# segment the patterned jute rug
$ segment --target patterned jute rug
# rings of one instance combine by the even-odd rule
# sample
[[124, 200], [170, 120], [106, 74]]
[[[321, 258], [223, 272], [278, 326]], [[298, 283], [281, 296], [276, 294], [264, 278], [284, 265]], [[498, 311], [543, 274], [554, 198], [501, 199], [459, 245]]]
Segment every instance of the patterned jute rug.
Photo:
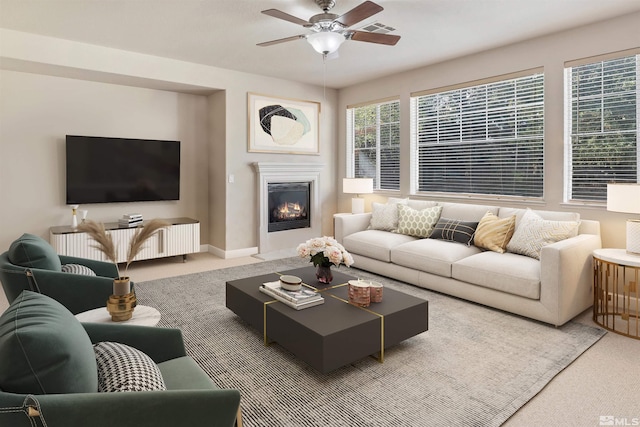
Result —
[[220, 387], [241, 390], [244, 426], [259, 426], [499, 426], [541, 390], [550, 380], [603, 336], [604, 331], [575, 322], [557, 328], [358, 270], [341, 267], [339, 271], [358, 277], [375, 278], [387, 286], [429, 300], [429, 330], [386, 351], [384, 364], [369, 357], [325, 375], [317, 372], [276, 344], [265, 348], [260, 330], [255, 330], [225, 307], [225, 281], [310, 265], [299, 257], [279, 260], [152, 281], [136, 284], [139, 303], [156, 307], [163, 314], [159, 326], [180, 328], [183, 332], [188, 352]]

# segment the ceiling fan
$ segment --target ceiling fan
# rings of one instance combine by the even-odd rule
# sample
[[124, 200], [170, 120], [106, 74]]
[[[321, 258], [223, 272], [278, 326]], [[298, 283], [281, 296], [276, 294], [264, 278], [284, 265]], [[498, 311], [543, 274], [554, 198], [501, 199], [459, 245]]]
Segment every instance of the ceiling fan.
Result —
[[352, 26], [382, 11], [383, 7], [371, 1], [366, 1], [342, 15], [337, 15], [329, 12], [335, 5], [335, 0], [313, 0], [324, 12], [314, 15], [307, 21], [276, 9], [263, 10], [261, 13], [300, 25], [311, 30], [312, 34], [293, 36], [261, 43], [257, 46], [267, 46], [305, 38], [317, 52], [325, 56], [336, 51], [345, 40], [351, 40], [389, 45], [395, 45], [401, 36], [348, 29]]

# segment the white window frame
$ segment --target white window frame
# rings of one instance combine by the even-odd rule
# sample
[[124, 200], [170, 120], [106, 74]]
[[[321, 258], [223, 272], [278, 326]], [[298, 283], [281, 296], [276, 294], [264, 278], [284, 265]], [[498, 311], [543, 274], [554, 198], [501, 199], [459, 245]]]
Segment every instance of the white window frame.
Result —
[[[400, 192], [400, 138], [399, 134], [400, 130], [400, 102], [398, 97], [395, 97], [382, 100], [347, 106], [346, 113], [346, 127], [347, 131], [346, 140], [346, 167], [347, 165], [346, 177], [351, 178], [374, 178], [374, 191], [396, 192]], [[375, 138], [376, 142], [375, 153], [376, 158], [375, 167], [375, 176], [356, 176], [355, 163], [355, 119], [355, 110], [359, 108], [368, 107], [376, 106], [376, 118], [375, 120], [376, 134]], [[380, 106], [397, 103], [398, 111], [398, 122], [383, 123], [386, 125], [393, 123], [397, 123], [398, 129], [398, 138], [396, 143], [398, 150], [398, 165], [397, 188], [381, 188], [381, 163], [379, 160], [381, 157], [381, 129]]]
[[[493, 200], [538, 201], [544, 200], [544, 167], [545, 163], [544, 138], [545, 107], [544, 102], [544, 76], [542, 67], [506, 75], [493, 77], [477, 81], [424, 91], [411, 94], [410, 102], [410, 117], [411, 167], [410, 174], [411, 178], [410, 187], [411, 194], [422, 195], [428, 195], [433, 197], [470, 198]], [[419, 129], [418, 104], [420, 97], [444, 94], [458, 90], [472, 90], [477, 87], [488, 86], [522, 78], [533, 78], [542, 79], [541, 98], [534, 103], [541, 109], [540, 118], [541, 134], [534, 136], [540, 142], [539, 177], [539, 188], [540, 194], [535, 196], [529, 195], [499, 194], [476, 192], [424, 191], [419, 190], [420, 169], [419, 160]], [[488, 137], [478, 143], [481, 143], [494, 140]], [[485, 110], [488, 118], [490, 110]], [[460, 142], [470, 142], [467, 140], [463, 141], [461, 136]], [[517, 127], [514, 133], [517, 137]], [[438, 132], [438, 141], [441, 136]], [[515, 140], [516, 137], [510, 139]], [[499, 141], [498, 137], [495, 141]]]
[[[564, 142], [565, 150], [564, 185], [564, 202], [570, 204], [605, 206], [606, 202], [606, 181], [602, 181], [601, 190], [596, 198], [582, 197], [574, 197], [573, 175], [573, 148], [572, 137], [579, 135], [600, 135], [606, 137], [607, 134], [617, 135], [613, 132], [606, 132], [604, 128], [604, 114], [600, 115], [602, 123], [600, 131], [588, 133], [586, 132], [573, 134], [573, 102], [578, 96], [572, 93], [572, 70], [577, 67], [608, 63], [610, 61], [635, 56], [636, 67], [635, 72], [636, 84], [635, 89], [636, 109], [635, 113], [636, 165], [635, 181], [630, 177], [623, 179], [619, 178], [607, 182], [640, 182], [640, 48], [626, 51], [613, 53], [605, 55], [566, 62], [564, 71], [565, 75], [565, 133]], [[594, 100], [599, 100], [604, 111], [604, 101], [610, 93], [597, 96], [587, 97]], [[634, 130], [624, 131], [626, 135], [633, 134]], [[628, 94], [634, 94], [631, 90]]]

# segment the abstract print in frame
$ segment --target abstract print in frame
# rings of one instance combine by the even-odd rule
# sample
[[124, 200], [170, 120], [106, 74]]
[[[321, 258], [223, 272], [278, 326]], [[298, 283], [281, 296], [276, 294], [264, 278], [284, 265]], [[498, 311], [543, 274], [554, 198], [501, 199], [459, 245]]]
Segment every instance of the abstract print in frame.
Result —
[[320, 103], [316, 102], [284, 98], [280, 98], [252, 93], [248, 93], [248, 113], [249, 119], [248, 152], [257, 152], [319, 155], [319, 125]]

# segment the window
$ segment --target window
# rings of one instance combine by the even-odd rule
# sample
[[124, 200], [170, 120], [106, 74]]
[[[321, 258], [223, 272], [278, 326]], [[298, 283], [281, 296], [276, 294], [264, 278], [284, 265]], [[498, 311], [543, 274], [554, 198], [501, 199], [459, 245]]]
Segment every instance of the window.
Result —
[[638, 80], [640, 54], [601, 61], [566, 68], [567, 116], [567, 179], [566, 200], [571, 201], [606, 201], [606, 183], [638, 183], [638, 109], [639, 101]]
[[374, 190], [400, 190], [400, 115], [399, 100], [385, 102], [347, 108], [347, 147], [348, 157], [347, 161], [348, 169], [347, 176], [357, 178], [374, 178]]
[[411, 95], [412, 144], [417, 168], [413, 173], [416, 191], [421, 192], [436, 192], [510, 196], [532, 198], [541, 198], [543, 194], [544, 94], [544, 75], [530, 73], [526, 76], [420, 95]]

